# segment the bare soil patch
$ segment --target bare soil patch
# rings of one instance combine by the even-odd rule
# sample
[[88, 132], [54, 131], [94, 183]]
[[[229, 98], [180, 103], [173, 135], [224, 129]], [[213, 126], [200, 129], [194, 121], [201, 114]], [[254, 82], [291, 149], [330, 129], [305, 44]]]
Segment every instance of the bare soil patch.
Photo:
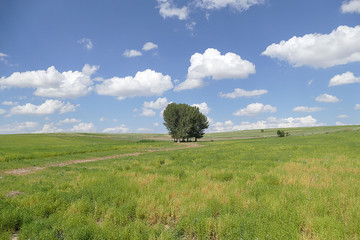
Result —
[[19, 195], [23, 193], [19, 191], [12, 191], [8, 193], [7, 192], [6, 197], [14, 197]]

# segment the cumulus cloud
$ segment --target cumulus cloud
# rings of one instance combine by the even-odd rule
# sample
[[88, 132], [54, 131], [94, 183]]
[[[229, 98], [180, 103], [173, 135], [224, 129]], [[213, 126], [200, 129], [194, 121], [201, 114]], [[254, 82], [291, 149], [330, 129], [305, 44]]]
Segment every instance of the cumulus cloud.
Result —
[[76, 110], [76, 106], [75, 106], [68, 102], [66, 103], [58, 100], [54, 100], [50, 99], [52, 100], [47, 100], [43, 103], [40, 105], [36, 105], [29, 103], [28, 103], [24, 105], [14, 106], [16, 107], [11, 108], [9, 115], [42, 115], [53, 114], [57, 112], [60, 114], [77, 111]]
[[102, 131], [105, 133], [125, 133], [129, 131], [129, 129], [124, 125], [119, 125], [121, 126], [117, 126], [112, 128], [107, 128]]
[[191, 64], [189, 68], [188, 67], [187, 79], [183, 82], [176, 86], [175, 91], [179, 91], [188, 89], [201, 88], [204, 84], [203, 79], [209, 77], [215, 80], [227, 79], [232, 78], [230, 79], [247, 78], [251, 74], [255, 73], [255, 65], [247, 60], [243, 60], [240, 56], [234, 53], [229, 52], [224, 55], [222, 55], [217, 49], [209, 48], [202, 54], [200, 53], [196, 53], [192, 55], [190, 60]]
[[92, 50], [93, 46], [93, 44], [91, 40], [92, 39], [85, 38], [83, 38], [79, 40], [78, 41], [79, 44], [84, 45], [82, 46], [88, 50]]
[[0, 115], [7, 113], [6, 112], [6, 110], [2, 109], [0, 109]]
[[2, 104], [8, 106], [13, 106], [18, 104], [18, 102], [8, 101], [3, 101]]
[[217, 9], [228, 7], [235, 9], [239, 11], [244, 11], [248, 10], [251, 6], [264, 3], [264, 0], [195, 0], [195, 3], [197, 7], [203, 8], [208, 10]]
[[103, 122], [107, 119], [103, 117], [102, 117], [98, 120], [101, 122]]
[[345, 124], [339, 121], [336, 121], [335, 125], [336, 123], [336, 126], [341, 126], [345, 125]]
[[311, 107], [297, 106], [299, 107], [295, 107], [292, 111], [307, 113], [320, 111], [324, 110], [323, 108], [319, 107]]
[[166, 97], [162, 98], [158, 98], [155, 102], [153, 101], [148, 102], [146, 100], [143, 105], [144, 108], [161, 109], [165, 108], [168, 104], [168, 101]]
[[[330, 87], [335, 86], [347, 84], [351, 84], [353, 83], [360, 82], [360, 77], [355, 77], [353, 73], [348, 71], [348, 72], [334, 76], [329, 82], [328, 86]], [[360, 42], [360, 39], [359, 40]]]
[[96, 130], [96, 129], [93, 123], [80, 123], [78, 124], [73, 126], [70, 130], [72, 132], [95, 132]]
[[154, 129], [146, 128], [139, 128], [135, 131], [140, 132], [152, 132], [153, 130]]
[[150, 109], [143, 109], [142, 113], [140, 115], [142, 116], [151, 117], [156, 115], [156, 112], [154, 110]]
[[339, 99], [335, 96], [333, 96], [329, 94], [322, 94], [318, 96], [318, 98], [317, 96], [315, 100], [319, 102], [332, 103], [340, 102], [339, 101]]
[[123, 54], [123, 56], [130, 58], [133, 57], [142, 56], [142, 53], [140, 51], [132, 49], [133, 50], [130, 50], [126, 49]]
[[345, 114], [340, 114], [342, 115], [338, 115], [337, 118], [344, 119], [349, 118], [349, 116]]
[[147, 51], [158, 48], [158, 45], [155, 44], [151, 42], [146, 42], [148, 43], [145, 43], [142, 49], [143, 51]]
[[38, 133], [53, 133], [62, 132], [65, 130], [56, 127], [54, 124], [55, 123], [51, 123], [47, 124], [44, 124], [43, 128], [39, 131], [35, 132]]
[[273, 113], [277, 111], [277, 108], [270, 105], [265, 105], [261, 103], [254, 103], [250, 104], [245, 108], [239, 110], [233, 113], [233, 115], [238, 116], [254, 116], [258, 115], [262, 113]]
[[267, 47], [265, 51], [261, 54], [272, 58], [276, 58], [283, 61], [287, 61], [295, 67], [308, 66], [315, 68], [328, 68], [333, 66], [346, 64], [348, 63], [360, 61], [360, 26], [351, 27], [345, 26], [340, 26], [329, 34], [321, 34], [317, 33], [313, 34], [307, 34], [302, 37], [297, 37], [295, 36], [286, 41], [282, 41], [278, 44], [274, 43]]
[[344, 1], [341, 6], [341, 9], [342, 13], [359, 13], [360, 15], [360, 0], [351, 0], [347, 1]]
[[354, 108], [355, 110], [359, 110], [360, 108], [360, 104], [355, 104]]
[[173, 85], [171, 81], [171, 77], [168, 75], [164, 75], [149, 69], [142, 72], [137, 72], [134, 77], [128, 76], [123, 78], [115, 77], [108, 79], [104, 80], [101, 84], [96, 85], [96, 92], [101, 95], [116, 96], [120, 100], [130, 97], [143, 96], [157, 96], [161, 95], [166, 91], [173, 88]]
[[228, 93], [224, 93], [220, 92], [220, 97], [225, 98], [230, 98], [235, 99], [233, 98], [248, 97], [254, 97], [262, 95], [268, 93], [268, 91], [263, 89], [257, 90], [255, 90], [249, 91], [238, 88], [237, 88], [233, 90], [235, 91], [234, 92]]
[[8, 134], [25, 133], [34, 132], [38, 127], [39, 129], [39, 123], [35, 122], [13, 122], [15, 123], [8, 124], [1, 126], [0, 127], [0, 134]]
[[209, 112], [210, 114], [211, 108], [209, 108], [206, 102], [202, 102], [204, 103], [190, 105], [193, 106], [198, 107], [200, 112], [204, 114], [205, 115], [207, 115]]
[[187, 7], [185, 6], [181, 8], [179, 8], [175, 7], [172, 1], [173, 0], [157, 0], [158, 4], [159, 12], [161, 16], [165, 19], [167, 18], [176, 17], [180, 20], [184, 20], [187, 19], [189, 12]]
[[242, 122], [238, 125], [236, 125], [230, 120], [223, 122], [217, 122], [213, 123], [210, 127], [210, 131], [219, 132], [232, 131], [247, 130], [256, 129], [279, 128], [303, 127], [320, 126], [324, 124], [318, 123], [316, 119], [309, 115], [309, 116], [297, 118], [290, 117], [288, 118], [282, 118], [270, 117], [265, 120], [254, 122], [248, 122], [246, 121]]
[[77, 71], [69, 71], [60, 73], [53, 65], [46, 70], [44, 70], [21, 72], [16, 72], [7, 77], [0, 77], [0, 87], [36, 88], [34, 95], [44, 97], [72, 98], [76, 98], [82, 96], [87, 95], [92, 89], [93, 82], [90, 77], [99, 67], [86, 64], [83, 68], [81, 72]]
[[163, 97], [165, 98], [158, 98], [155, 102], [153, 101], [148, 102], [146, 101], [144, 102], [142, 112], [140, 115], [143, 116], [151, 117], [156, 115], [156, 112], [152, 109], [157, 109], [157, 110], [161, 109], [165, 109], [165, 108], [168, 104], [167, 98]]
[[62, 125], [66, 124], [79, 123], [81, 122], [81, 120], [73, 118], [67, 118], [62, 120], [61, 120], [55, 125]]

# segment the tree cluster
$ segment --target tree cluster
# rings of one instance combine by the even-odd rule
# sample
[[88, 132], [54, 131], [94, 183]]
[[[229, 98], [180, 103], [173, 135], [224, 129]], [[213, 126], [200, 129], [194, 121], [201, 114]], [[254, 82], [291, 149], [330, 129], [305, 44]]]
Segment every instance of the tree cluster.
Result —
[[209, 127], [209, 124], [206, 116], [200, 112], [198, 107], [189, 106], [188, 104], [182, 104], [170, 103], [166, 108], [163, 113], [164, 123], [169, 133], [175, 141], [179, 142], [182, 141], [188, 141], [194, 138], [196, 142], [198, 138], [202, 138], [205, 133], [204, 131]]
[[283, 137], [288, 136], [291, 134], [288, 132], [283, 131], [285, 130], [278, 130], [277, 133], [278, 137]]

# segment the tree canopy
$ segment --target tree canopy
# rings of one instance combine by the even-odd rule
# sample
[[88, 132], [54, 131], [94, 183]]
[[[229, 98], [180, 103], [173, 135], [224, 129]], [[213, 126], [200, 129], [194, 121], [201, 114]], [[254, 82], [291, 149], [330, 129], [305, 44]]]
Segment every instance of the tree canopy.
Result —
[[205, 133], [204, 131], [209, 127], [209, 124], [206, 116], [200, 112], [199, 108], [194, 106], [190, 106], [187, 104], [182, 104], [170, 103], [164, 111], [163, 115], [164, 119], [164, 123], [169, 133], [174, 139], [174, 141], [189, 141], [189, 139], [194, 138], [196, 142], [198, 138], [202, 138]]

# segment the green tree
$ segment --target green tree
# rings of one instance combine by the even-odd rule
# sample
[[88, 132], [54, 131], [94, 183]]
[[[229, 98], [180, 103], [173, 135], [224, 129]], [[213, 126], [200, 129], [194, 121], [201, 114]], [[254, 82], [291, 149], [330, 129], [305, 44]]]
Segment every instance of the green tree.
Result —
[[174, 141], [180, 142], [180, 140], [185, 141], [185, 138], [188, 142], [190, 138], [195, 138], [195, 141], [200, 138], [203, 137], [205, 129], [209, 127], [208, 121], [206, 116], [199, 111], [199, 108], [190, 106], [186, 104], [181, 104], [171, 103], [165, 108], [163, 115], [164, 119], [164, 123], [170, 135], [173, 137]]
[[200, 112], [198, 107], [195, 107], [195, 112], [192, 116], [192, 120], [190, 132], [190, 138], [194, 137], [196, 142], [198, 140], [196, 139], [202, 138], [205, 133], [205, 128], [206, 130], [209, 126], [208, 120], [206, 116]]

